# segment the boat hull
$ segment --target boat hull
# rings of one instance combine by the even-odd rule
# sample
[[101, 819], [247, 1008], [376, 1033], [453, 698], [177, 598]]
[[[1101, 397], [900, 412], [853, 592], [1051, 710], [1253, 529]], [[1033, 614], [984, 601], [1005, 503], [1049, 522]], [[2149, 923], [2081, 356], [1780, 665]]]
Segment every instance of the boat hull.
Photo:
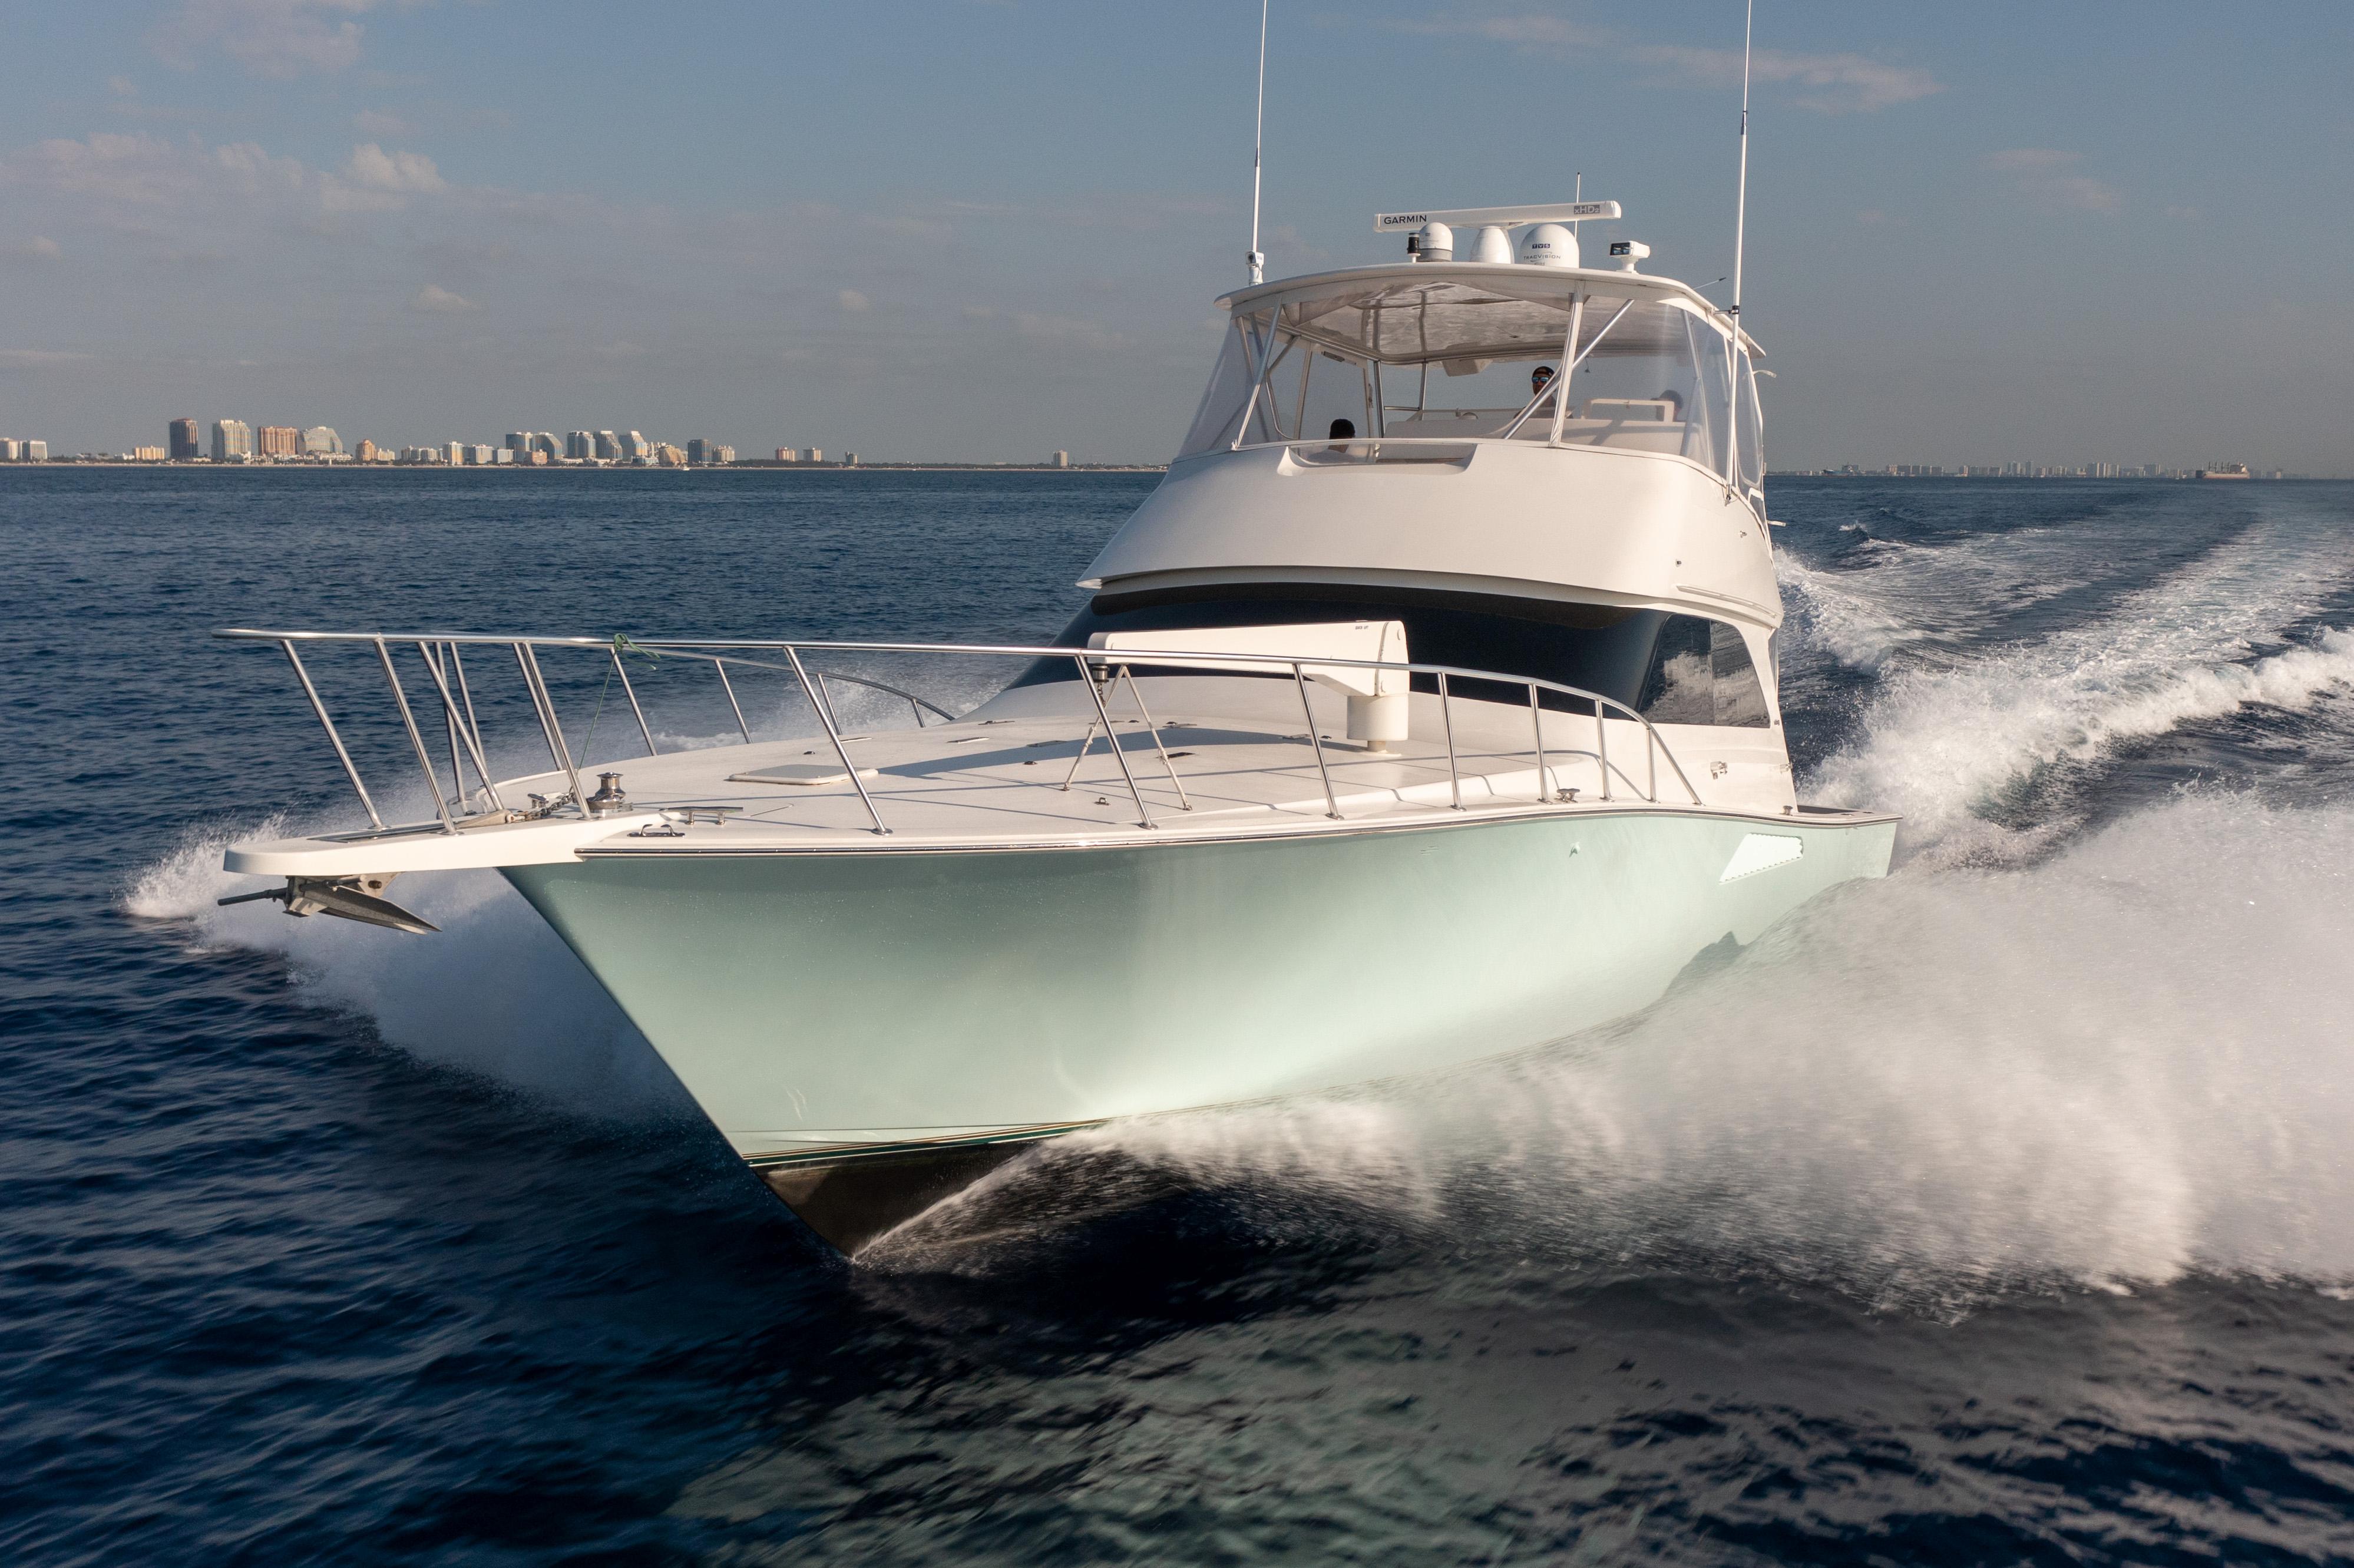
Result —
[[757, 1167], [818, 1169], [1051, 1134], [1116, 1118], [1238, 1102], [1446, 1067], [1534, 1045], [1620, 1016], [1652, 1001], [1697, 953], [1729, 938], [1743, 944], [1828, 885], [1886, 871], [1895, 823], [1887, 818], [1831, 822], [1651, 809], [1461, 818], [1421, 827], [1081, 848], [606, 856], [504, 872], [621, 1005], [737, 1151]]

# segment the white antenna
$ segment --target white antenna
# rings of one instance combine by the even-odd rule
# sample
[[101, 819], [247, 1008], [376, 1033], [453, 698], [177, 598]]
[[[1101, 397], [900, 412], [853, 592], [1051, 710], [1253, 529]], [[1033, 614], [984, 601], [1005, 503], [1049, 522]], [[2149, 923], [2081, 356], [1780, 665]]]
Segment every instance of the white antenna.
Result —
[[1262, 0], [1262, 21], [1259, 43], [1257, 101], [1255, 132], [1251, 241], [1247, 259], [1250, 283], [1258, 284], [1264, 281], [1265, 258], [1259, 248], [1261, 169], [1262, 164], [1267, 15], [1269, 0]]
[[[1582, 170], [1575, 173], [1574, 188], [1573, 206], [1582, 202]], [[1578, 222], [1573, 219], [1570, 228], [1574, 238], [1577, 235], [1579, 227]]]
[[1755, 0], [1747, 0], [1744, 30], [1743, 103], [1739, 137], [1739, 172], [1737, 183], [1735, 253], [1732, 302], [1729, 312], [1734, 334], [1727, 349], [1729, 428], [1734, 434], [1728, 446], [1727, 473], [1733, 488], [1738, 488], [1744, 477], [1740, 471], [1739, 376], [1743, 362], [1740, 311], [1745, 217], [1746, 157], [1749, 108], [1751, 47], [1754, 31]]
[[1751, 43], [1754, 33], [1754, 0], [1747, 1], [1744, 37], [1742, 109], [1739, 135], [1739, 172], [1737, 184], [1735, 258], [1730, 313], [1734, 318], [1736, 331], [1741, 306], [1745, 216], [1746, 155], [1749, 111], [1751, 61]]

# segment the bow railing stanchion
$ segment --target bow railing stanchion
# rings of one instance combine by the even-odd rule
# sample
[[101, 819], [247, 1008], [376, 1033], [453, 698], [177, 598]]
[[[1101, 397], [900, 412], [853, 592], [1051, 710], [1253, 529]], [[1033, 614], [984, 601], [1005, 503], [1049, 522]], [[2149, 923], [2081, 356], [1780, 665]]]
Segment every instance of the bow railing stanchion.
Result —
[[616, 646], [610, 652], [613, 667], [642, 731], [650, 757], [658, 756], [659, 751], [620, 654], [620, 647]]
[[374, 827], [381, 832], [386, 826], [291, 639], [280, 639], [280, 644], [292, 664], [313, 710]]
[[[744, 741], [748, 745], [751, 738], [747, 722], [729, 679], [723, 660], [716, 658], [711, 662], [717, 673], [729, 705], [737, 723]], [[797, 669], [799, 662], [797, 657], [794, 661]], [[806, 692], [807, 684], [805, 678], [803, 683]]]
[[1090, 695], [1099, 721], [1107, 736], [1108, 748], [1119, 767], [1139, 813], [1140, 825], [1149, 830], [1158, 829], [1127, 762], [1103, 699], [1101, 691], [1093, 678], [1085, 654], [1073, 655], [1082, 681]]
[[1080, 747], [1076, 751], [1060, 788], [1060, 791], [1066, 793], [1071, 789], [1079, 768], [1090, 751], [1096, 728], [1096, 720], [1090, 716]]
[[1646, 750], [1648, 788], [1647, 798], [1653, 805], [1659, 801], [1657, 760], [1658, 738], [1655, 731], [1647, 724], [1645, 727], [1647, 742]]
[[[461, 816], [469, 814], [465, 804], [464, 770], [461, 754], [459, 726], [454, 705], [445, 688], [441, 694], [447, 747], [452, 768], [453, 800]], [[419, 642], [418, 647], [421, 661], [434, 679], [438, 689], [442, 687], [437, 655], [429, 642]]]
[[[458, 831], [440, 789], [438, 777], [433, 769], [429, 752], [401, 686], [385, 639], [377, 636], [373, 641], [392, 692], [396, 705], [433, 800], [436, 812], [446, 832], [454, 833]], [[456, 784], [462, 789], [461, 779]]]
[[[461, 809], [465, 794], [459, 755], [459, 740], [462, 734], [469, 755], [493, 810], [505, 809], [490, 773], [477, 731], [472, 727], [470, 701], [463, 723], [440, 661], [425, 641], [419, 641], [419, 650], [442, 704], [450, 732], [453, 778]], [[450, 645], [450, 657], [455, 659], [455, 646]]]
[[1456, 750], [1453, 738], [1448, 683], [1446, 672], [1441, 671], [1437, 673], [1437, 686], [1450, 779], [1451, 810], [1463, 810]]
[[1298, 662], [1292, 662], [1290, 667], [1300, 699], [1306, 722], [1309, 740], [1313, 750], [1328, 804], [1328, 817], [1331, 820], [1343, 820], [1339, 809], [1324, 757], [1301, 666]]
[[529, 641], [517, 640], [514, 647], [556, 767], [567, 776], [574, 806], [586, 814], [587, 807], [578, 771], [561, 731], [560, 721]]
[[1528, 686], [1535, 755], [1537, 799], [1541, 803], [1549, 801], [1553, 796], [1547, 775], [1547, 765], [1543, 735], [1541, 705], [1536, 685], [1532, 682]]
[[1116, 679], [1125, 679], [1132, 702], [1136, 705], [1169, 778], [1177, 793], [1182, 810], [1190, 811], [1192, 808], [1182, 783], [1162, 742], [1158, 729], [1142, 698], [1129, 667], [1123, 663]]
[[[446, 642], [452, 673], [463, 709], [473, 752], [479, 758], [486, 758], [487, 753], [464, 670], [458, 642], [452, 640]], [[496, 792], [495, 783], [485, 779], [494, 803], [504, 809]]]
[[1596, 696], [1593, 701], [1596, 727], [1596, 757], [1601, 778], [1603, 800], [1607, 801], [1615, 799], [1611, 780], [1611, 769], [1607, 751], [1606, 707], [1602, 698]]
[[875, 832], [879, 836], [888, 836], [890, 832], [864, 786], [835, 726], [830, 710], [816, 693], [795, 648], [786, 643], [783, 650], [835, 752], [851, 783], [869, 814]]

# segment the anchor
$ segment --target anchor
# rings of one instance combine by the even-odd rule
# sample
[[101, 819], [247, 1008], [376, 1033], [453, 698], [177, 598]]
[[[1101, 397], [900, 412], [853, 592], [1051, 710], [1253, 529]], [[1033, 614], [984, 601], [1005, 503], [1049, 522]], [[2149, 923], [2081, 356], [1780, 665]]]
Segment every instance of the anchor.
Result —
[[301, 917], [320, 914], [416, 934], [435, 933], [440, 928], [379, 895], [398, 873], [342, 877], [290, 876], [283, 889], [269, 889], [217, 899], [217, 907], [264, 900], [282, 902], [288, 915]]

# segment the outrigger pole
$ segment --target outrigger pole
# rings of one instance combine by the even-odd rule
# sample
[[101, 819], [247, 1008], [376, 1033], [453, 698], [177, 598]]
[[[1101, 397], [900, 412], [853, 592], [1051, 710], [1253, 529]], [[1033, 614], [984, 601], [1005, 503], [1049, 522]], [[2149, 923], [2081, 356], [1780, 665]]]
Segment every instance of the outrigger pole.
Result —
[[1265, 258], [1259, 248], [1261, 169], [1262, 164], [1266, 63], [1268, 0], [1262, 0], [1262, 18], [1259, 44], [1257, 111], [1255, 127], [1251, 241], [1247, 259], [1250, 283], [1257, 284], [1264, 282]]
[[1742, 105], [1738, 141], [1739, 148], [1736, 201], [1735, 254], [1731, 303], [1728, 312], [1734, 330], [1727, 355], [1728, 375], [1727, 429], [1728, 433], [1728, 470], [1737, 489], [1742, 477], [1739, 469], [1738, 408], [1742, 355], [1742, 326], [1740, 321], [1745, 226], [1746, 163], [1755, 0], [1746, 0], [1745, 14]]

